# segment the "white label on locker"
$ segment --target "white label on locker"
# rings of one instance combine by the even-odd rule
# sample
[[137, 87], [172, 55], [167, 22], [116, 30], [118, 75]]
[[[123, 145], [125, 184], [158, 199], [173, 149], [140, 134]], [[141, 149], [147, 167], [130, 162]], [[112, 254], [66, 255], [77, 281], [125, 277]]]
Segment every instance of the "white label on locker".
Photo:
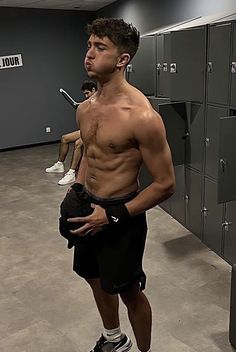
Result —
[[4, 56], [0, 57], [0, 69], [13, 68], [23, 66], [22, 55], [20, 54], [16, 55], [12, 55]]
[[171, 63], [170, 66], [170, 73], [176, 73], [177, 71], [177, 64], [175, 63]]

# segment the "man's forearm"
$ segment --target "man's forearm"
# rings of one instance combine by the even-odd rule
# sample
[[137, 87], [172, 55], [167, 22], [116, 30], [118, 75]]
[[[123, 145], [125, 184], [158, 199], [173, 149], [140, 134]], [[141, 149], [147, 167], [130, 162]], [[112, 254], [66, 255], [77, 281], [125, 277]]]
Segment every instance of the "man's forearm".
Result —
[[175, 188], [174, 182], [169, 182], [169, 184], [162, 185], [155, 182], [151, 184], [137, 195], [134, 199], [125, 204], [129, 212], [130, 216], [134, 216], [139, 214], [147, 210], [152, 208], [158, 204], [162, 202], [171, 196], [174, 192], [174, 186]]

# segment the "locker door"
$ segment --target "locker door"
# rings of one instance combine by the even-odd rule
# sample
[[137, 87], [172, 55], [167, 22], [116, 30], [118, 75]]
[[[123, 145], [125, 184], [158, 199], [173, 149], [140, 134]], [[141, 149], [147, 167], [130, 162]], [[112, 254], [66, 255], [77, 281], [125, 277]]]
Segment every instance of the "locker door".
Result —
[[224, 257], [227, 261], [231, 263], [231, 264], [236, 263], [236, 223], [235, 219], [236, 209], [236, 202], [234, 201], [235, 202], [230, 202], [226, 204], [226, 214], [224, 224]]
[[206, 27], [200, 27], [192, 29], [176, 31], [171, 33], [171, 61], [170, 74], [171, 94], [170, 96], [171, 100], [179, 100], [203, 102], [204, 98], [205, 66], [206, 68]]
[[223, 212], [223, 205], [217, 203], [217, 183], [205, 177], [205, 196], [203, 212], [204, 216], [203, 217], [203, 242], [210, 248], [220, 255], [222, 255], [222, 234]]
[[146, 95], [150, 96], [154, 96], [156, 91], [155, 84], [155, 36], [149, 36], [140, 38], [140, 46], [130, 65], [128, 65], [127, 69], [128, 79], [130, 83], [142, 91]]
[[170, 33], [166, 33], [159, 36], [159, 42], [160, 46], [162, 46], [161, 52], [157, 53], [158, 56], [157, 65], [160, 64], [160, 69], [156, 70], [158, 71], [158, 97], [170, 97], [170, 60], [171, 56], [170, 45]]
[[202, 237], [202, 215], [201, 208], [202, 182], [202, 178], [201, 174], [193, 170], [186, 168], [186, 223], [186, 227], [201, 239]]
[[206, 148], [206, 163], [205, 174], [217, 180], [218, 176], [218, 170], [219, 136], [219, 122], [221, 117], [228, 116], [228, 109], [209, 105], [207, 107], [206, 126], [207, 124], [206, 131], [206, 142], [205, 140]]
[[186, 164], [195, 169], [201, 172], [203, 168], [203, 163], [204, 141], [204, 110], [203, 105], [195, 103], [186, 103], [187, 111], [187, 116], [188, 130], [189, 134], [186, 140]]
[[230, 51], [231, 29], [231, 23], [226, 24], [212, 25], [209, 29], [208, 69], [207, 90], [208, 102], [221, 104], [228, 105], [229, 84], [230, 62]]
[[236, 200], [236, 160], [235, 156], [236, 144], [236, 116], [224, 118], [220, 118], [220, 130], [219, 145], [218, 168], [218, 202], [222, 203], [224, 202], [228, 202], [232, 200]]
[[169, 104], [160, 104], [158, 109], [160, 114], [161, 115], [166, 129], [167, 137], [168, 142], [171, 150], [173, 162], [175, 166], [179, 165], [183, 165], [185, 162], [185, 141], [184, 137], [186, 134], [186, 108], [185, 103], [171, 103]]
[[236, 107], [236, 23], [234, 23], [233, 28], [233, 53], [231, 63], [231, 90], [230, 105]]
[[178, 221], [184, 225], [185, 223], [185, 169], [184, 165], [179, 165], [174, 168], [176, 181], [176, 188], [175, 192], [170, 199], [171, 201], [171, 205], [170, 214]]
[[140, 170], [139, 176], [140, 190], [142, 190], [152, 183], [153, 179], [149, 173], [145, 165], [143, 164]]

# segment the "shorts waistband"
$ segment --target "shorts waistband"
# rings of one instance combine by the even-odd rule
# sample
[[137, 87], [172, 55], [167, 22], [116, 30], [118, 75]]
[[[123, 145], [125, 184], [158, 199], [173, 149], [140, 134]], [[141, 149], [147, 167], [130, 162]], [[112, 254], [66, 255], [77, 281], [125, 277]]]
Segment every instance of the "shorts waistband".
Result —
[[125, 203], [136, 197], [138, 193], [138, 191], [132, 192], [127, 194], [123, 196], [114, 197], [108, 198], [99, 197], [95, 195], [94, 195], [84, 187], [84, 192], [90, 197], [92, 202], [99, 205], [114, 205], [122, 203]]

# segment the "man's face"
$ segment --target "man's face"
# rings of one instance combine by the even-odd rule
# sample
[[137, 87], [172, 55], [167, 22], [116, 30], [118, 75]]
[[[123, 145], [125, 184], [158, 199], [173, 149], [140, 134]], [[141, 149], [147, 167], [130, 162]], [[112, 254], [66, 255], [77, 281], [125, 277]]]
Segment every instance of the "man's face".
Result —
[[83, 93], [85, 97], [85, 99], [87, 99], [92, 96], [95, 92], [96, 91], [95, 88], [92, 88], [92, 91], [88, 90], [87, 89], [83, 91]]
[[91, 35], [88, 41], [88, 47], [86, 55], [84, 62], [85, 68], [87, 71], [89, 77], [92, 78], [100, 77], [105, 75], [110, 74], [116, 70], [118, 61], [120, 56], [118, 49], [109, 38], [106, 37], [100, 38], [94, 35]]

